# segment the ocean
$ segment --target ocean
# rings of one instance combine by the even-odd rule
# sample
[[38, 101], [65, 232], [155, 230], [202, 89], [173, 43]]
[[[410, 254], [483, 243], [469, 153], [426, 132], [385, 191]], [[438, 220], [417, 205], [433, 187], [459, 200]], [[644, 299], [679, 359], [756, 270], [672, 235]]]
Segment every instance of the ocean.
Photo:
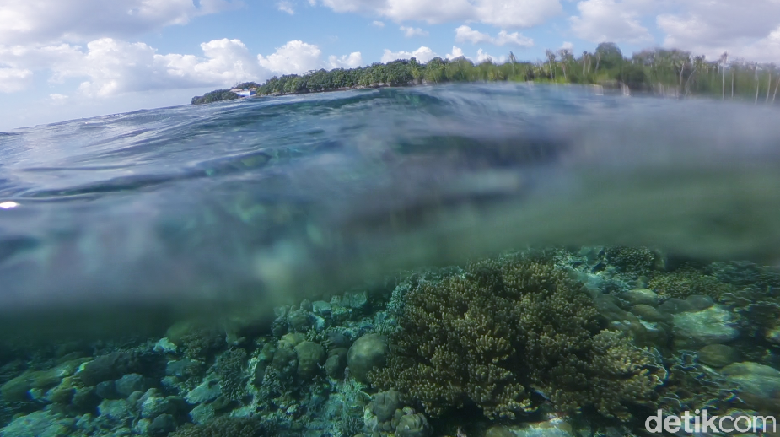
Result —
[[[719, 408], [723, 414], [780, 412], [780, 400], [769, 387], [780, 387], [780, 361], [776, 357], [780, 250], [780, 126], [777, 107], [701, 99], [677, 100], [606, 92], [590, 87], [519, 84], [473, 84], [390, 88], [256, 98], [194, 106], [179, 106], [61, 122], [0, 133], [0, 330], [6, 343], [0, 347], [1, 421], [5, 435], [213, 435], [209, 423], [240, 427], [251, 435], [453, 435], [468, 430], [468, 435], [577, 435], [621, 432], [642, 434], [643, 417], [678, 396], [677, 409]], [[561, 372], [588, 374], [590, 367], [554, 367], [573, 356], [568, 345], [554, 359], [538, 351], [537, 368], [478, 342], [480, 354], [462, 344], [441, 357], [418, 352], [457, 333], [481, 308], [498, 318], [475, 330], [499, 338], [560, 330], [554, 337], [585, 345], [576, 362], [603, 363], [599, 350], [637, 350], [622, 373], [587, 377], [604, 385], [557, 384]], [[627, 411], [595, 401], [606, 386], [614, 390], [641, 374], [656, 378]], [[551, 304], [522, 308], [567, 314], [567, 318], [539, 316], [549, 326], [539, 331], [512, 308], [534, 289]], [[441, 387], [464, 386], [457, 394], [437, 396], [412, 384], [408, 366], [429, 366], [414, 378], [432, 377]], [[497, 365], [518, 378], [477, 378], [472, 367]], [[710, 398], [692, 400], [690, 385], [706, 379], [715, 390]], [[586, 296], [592, 315], [552, 305]], [[532, 344], [510, 338], [508, 349], [532, 356]], [[379, 376], [360, 370], [360, 359], [385, 370]], [[573, 333], [562, 320], [591, 320]], [[345, 363], [335, 374], [327, 369], [332, 356]], [[632, 344], [608, 336], [605, 332], [621, 332]], [[418, 344], [411, 332], [432, 332]], [[332, 410], [352, 401], [353, 410]], [[222, 393], [204, 393], [216, 385]]]

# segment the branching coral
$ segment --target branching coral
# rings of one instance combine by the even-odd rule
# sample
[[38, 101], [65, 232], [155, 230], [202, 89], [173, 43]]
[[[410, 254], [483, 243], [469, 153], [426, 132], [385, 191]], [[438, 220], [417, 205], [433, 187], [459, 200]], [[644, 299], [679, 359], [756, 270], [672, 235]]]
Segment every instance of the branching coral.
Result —
[[660, 263], [660, 255], [644, 247], [633, 247], [618, 246], [605, 249], [605, 258], [609, 264], [615, 266], [620, 272], [632, 272], [640, 274], [646, 274], [657, 269]]
[[723, 283], [717, 277], [706, 275], [696, 270], [686, 268], [669, 273], [655, 276], [649, 283], [649, 288], [654, 289], [662, 296], [668, 298], [685, 298], [692, 295], [707, 295], [718, 301], [725, 294], [733, 291], [735, 289], [729, 284]]
[[223, 392], [228, 399], [237, 400], [245, 395], [245, 382], [244, 367], [247, 361], [247, 352], [243, 349], [238, 348], [226, 351], [217, 361], [216, 366], [216, 372], [220, 378], [220, 382]]
[[371, 373], [374, 384], [382, 388], [394, 388], [420, 402], [428, 414], [438, 416], [449, 408], [475, 403], [488, 418], [511, 418], [534, 409], [531, 399], [531, 386], [545, 393], [558, 408], [572, 410], [591, 406], [607, 416], [627, 418], [629, 414], [622, 404], [650, 401], [663, 376], [662, 367], [655, 367], [655, 357], [646, 350], [635, 348], [628, 340], [608, 331], [602, 331], [603, 324], [590, 298], [581, 289], [582, 285], [569, 279], [565, 272], [542, 260], [514, 257], [497, 260], [486, 260], [469, 265], [464, 274], [451, 276], [436, 282], [422, 282], [408, 292], [403, 313], [399, 319], [401, 330], [391, 336], [391, 352], [387, 368]]

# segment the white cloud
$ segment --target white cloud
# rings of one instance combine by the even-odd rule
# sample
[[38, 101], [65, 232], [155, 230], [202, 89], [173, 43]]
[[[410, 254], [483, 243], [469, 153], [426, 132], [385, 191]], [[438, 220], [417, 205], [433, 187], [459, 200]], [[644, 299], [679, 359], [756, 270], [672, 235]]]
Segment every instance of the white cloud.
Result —
[[569, 41], [564, 41], [561, 46], [561, 49], [566, 50], [572, 51], [574, 47], [573, 43]]
[[648, 7], [647, 0], [586, 0], [578, 3], [579, 16], [570, 17], [571, 28], [579, 38], [596, 43], [611, 41], [637, 43], [647, 43], [653, 40], [649, 30], [640, 23], [640, 13]]
[[477, 53], [477, 62], [492, 61], [492, 57], [486, 53], [481, 50], [483, 49], [479, 49]]
[[473, 44], [484, 42], [492, 42], [493, 38], [488, 35], [473, 29], [466, 25], [462, 25], [456, 29], [456, 41], [460, 41], [462, 42], [469, 41]]
[[254, 58], [243, 43], [239, 40], [220, 39], [200, 44], [205, 58], [197, 58], [191, 55], [178, 55], [174, 54], [162, 56], [157, 55], [157, 59], [165, 65], [167, 75], [190, 82], [190, 86], [202, 86], [208, 84], [221, 84], [228, 85], [249, 80], [255, 80], [267, 74], [263, 69], [258, 66]]
[[446, 55], [445, 58], [448, 59], [453, 59], [463, 57], [465, 57], [464, 53], [462, 49], [456, 46], [453, 46], [452, 51], [452, 53]]
[[336, 68], [355, 68], [363, 65], [363, 61], [362, 57], [361, 52], [353, 52], [349, 55], [338, 57], [331, 55], [328, 62], [331, 69]]
[[89, 96], [102, 96], [153, 89], [182, 88], [192, 88], [212, 85], [217, 86], [228, 86], [238, 82], [253, 79], [261, 74], [261, 70], [242, 42], [238, 40], [214, 40], [200, 45], [205, 58], [188, 55], [172, 54], [160, 55], [151, 47], [143, 43], [130, 43], [108, 39], [101, 39], [88, 43], [88, 53], [76, 64], [57, 68], [58, 75], [64, 77], [89, 77], [80, 87], [80, 91]]
[[292, 15], [294, 14], [294, 10], [291, 3], [288, 1], [282, 1], [278, 3], [277, 4], [277, 8], [278, 10], [289, 14]]
[[337, 12], [353, 12], [374, 14], [397, 21], [410, 20], [423, 20], [429, 23], [440, 23], [450, 21], [474, 21], [506, 28], [530, 27], [544, 22], [562, 11], [562, 7], [559, 0], [449, 0], [444, 2], [440, 0], [321, 0], [323, 5], [332, 9]]
[[657, 25], [665, 33], [664, 46], [690, 50], [715, 58], [724, 51], [753, 60], [770, 61], [780, 61], [780, 48], [778, 44], [778, 30], [780, 23], [780, 1], [774, 0], [754, 0], [749, 3], [730, 2], [723, 0], [683, 0], [675, 11], [659, 14], [656, 20]]
[[509, 45], [513, 45], [521, 47], [530, 47], [534, 45], [534, 41], [516, 32], [510, 34], [504, 30], [500, 31], [497, 37], [493, 37], [489, 35], [473, 29], [466, 25], [462, 25], [456, 29], [456, 41], [461, 42], [471, 42], [472, 44], [487, 43], [499, 46]]
[[487, 61], [491, 61], [495, 63], [501, 63], [506, 62], [507, 57], [505, 56], [495, 57], [490, 55], [482, 50], [483, 49], [478, 49], [477, 56], [477, 63], [479, 63]]
[[257, 57], [259, 64], [265, 68], [271, 71], [283, 74], [301, 74], [322, 67], [321, 54], [321, 50], [315, 45], [308, 44], [300, 40], [292, 40], [283, 46], [276, 49], [276, 52], [266, 57], [259, 55]]
[[418, 61], [422, 63], [427, 62], [438, 55], [428, 47], [422, 46], [419, 48], [411, 52], [405, 51], [393, 52], [387, 49], [386, 48], [381, 59], [382, 62], [391, 62], [400, 59], [409, 59], [413, 57], [417, 58]]
[[49, 96], [51, 100], [51, 103], [55, 105], [62, 105], [66, 103], [69, 97], [69, 96], [62, 94], [50, 94]]
[[385, 27], [385, 23], [381, 21], [375, 20], [372, 24], [376, 27], [382, 28]]
[[522, 27], [530, 27], [543, 23], [548, 19], [562, 12], [562, 6], [558, 0], [519, 0], [515, 1], [499, 0], [482, 0], [477, 2], [476, 10], [477, 14], [477, 20], [481, 22], [501, 27], [513, 28]]
[[86, 96], [103, 97], [124, 93], [164, 89], [182, 89], [211, 86], [228, 86], [240, 81], [268, 76], [241, 41], [224, 39], [200, 44], [204, 56], [173, 54], [159, 55], [153, 47], [141, 42], [134, 43], [108, 38], [102, 38], [88, 43], [86, 49], [65, 44], [53, 46], [0, 47], [0, 64], [11, 65], [15, 80], [3, 79], [0, 68], [0, 83], [6, 91], [18, 91], [27, 86], [33, 71], [44, 71], [50, 74], [49, 81], [62, 82], [66, 79], [73, 78], [82, 80], [79, 90]]
[[663, 35], [663, 46], [687, 50], [695, 54], [703, 54], [714, 60], [725, 51], [752, 61], [777, 61], [780, 57], [776, 31], [780, 25], [780, 0], [754, 0], [748, 3], [729, 0], [583, 0], [578, 3], [579, 16], [569, 18], [573, 33], [580, 38], [595, 42], [612, 41], [618, 43], [650, 44], [662, 42], [654, 39], [646, 26], [648, 22], [654, 22]]
[[30, 84], [33, 74], [32, 70], [24, 69], [8, 67], [0, 67], [0, 92], [9, 93], [19, 91], [25, 89]]
[[115, 95], [156, 90], [188, 89], [210, 87], [227, 87], [239, 82], [264, 80], [274, 74], [306, 73], [310, 70], [341, 67], [352, 68], [363, 64], [361, 52], [355, 52], [341, 57], [331, 56], [324, 62], [320, 49], [316, 46], [297, 40], [290, 41], [268, 56], [253, 56], [241, 41], [225, 39], [209, 41], [201, 44], [202, 55], [178, 54], [159, 54], [156, 49], [144, 43], [103, 38], [89, 42], [85, 48], [63, 44], [52, 46], [25, 46], [0, 47], [0, 92], [17, 92], [29, 87], [36, 72], [47, 74], [50, 82], [63, 83], [67, 78], [81, 81], [78, 90], [83, 97], [109, 97]]
[[239, 0], [201, 0], [197, 3], [190, 0], [124, 0], [120, 1], [92, 0], [25, 0], [0, 2], [0, 44], [4, 45], [41, 43], [46, 44], [61, 40], [77, 42], [106, 37], [122, 38], [134, 36], [170, 25], [186, 23], [196, 16], [214, 13], [240, 5]]
[[428, 32], [420, 28], [415, 28], [404, 26], [400, 26], [400, 30], [404, 32], [406, 37], [419, 36], [427, 36]]

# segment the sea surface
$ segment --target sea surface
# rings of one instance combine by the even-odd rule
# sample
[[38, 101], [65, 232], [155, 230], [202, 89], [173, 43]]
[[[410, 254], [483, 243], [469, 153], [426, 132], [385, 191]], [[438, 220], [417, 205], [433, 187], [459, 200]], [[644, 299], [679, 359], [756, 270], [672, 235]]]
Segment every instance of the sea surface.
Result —
[[20, 316], [23, 320], [53, 309], [60, 316], [72, 311], [107, 315], [130, 308], [175, 310], [252, 302], [266, 303], [381, 280], [390, 271], [461, 262], [475, 256], [534, 245], [616, 244], [649, 246], [687, 256], [772, 263], [780, 259], [780, 126], [777, 107], [704, 100], [672, 100], [611, 94], [587, 87], [518, 85], [458, 85], [370, 90], [260, 98], [201, 106], [180, 106], [68, 121], [0, 133], [0, 295], [2, 317]]

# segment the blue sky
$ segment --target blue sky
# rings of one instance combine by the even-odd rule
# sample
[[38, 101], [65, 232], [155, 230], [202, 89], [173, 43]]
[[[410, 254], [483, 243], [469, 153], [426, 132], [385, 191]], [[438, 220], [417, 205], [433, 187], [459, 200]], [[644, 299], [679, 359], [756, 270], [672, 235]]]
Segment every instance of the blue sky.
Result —
[[301, 73], [318, 68], [351, 67], [413, 56], [423, 61], [435, 56], [465, 56], [477, 61], [489, 56], [500, 62], [512, 50], [520, 60], [538, 60], [547, 49], [571, 48], [577, 56], [604, 41], [615, 41], [625, 53], [654, 46], [681, 48], [713, 58], [726, 51], [747, 60], [766, 61], [780, 60], [780, 2], [773, 0], [752, 0], [749, 7], [737, 0], [424, 0], [111, 0], [27, 0], [0, 3], [0, 130], [83, 117], [188, 103], [191, 96], [246, 80], [261, 81], [278, 74]]

